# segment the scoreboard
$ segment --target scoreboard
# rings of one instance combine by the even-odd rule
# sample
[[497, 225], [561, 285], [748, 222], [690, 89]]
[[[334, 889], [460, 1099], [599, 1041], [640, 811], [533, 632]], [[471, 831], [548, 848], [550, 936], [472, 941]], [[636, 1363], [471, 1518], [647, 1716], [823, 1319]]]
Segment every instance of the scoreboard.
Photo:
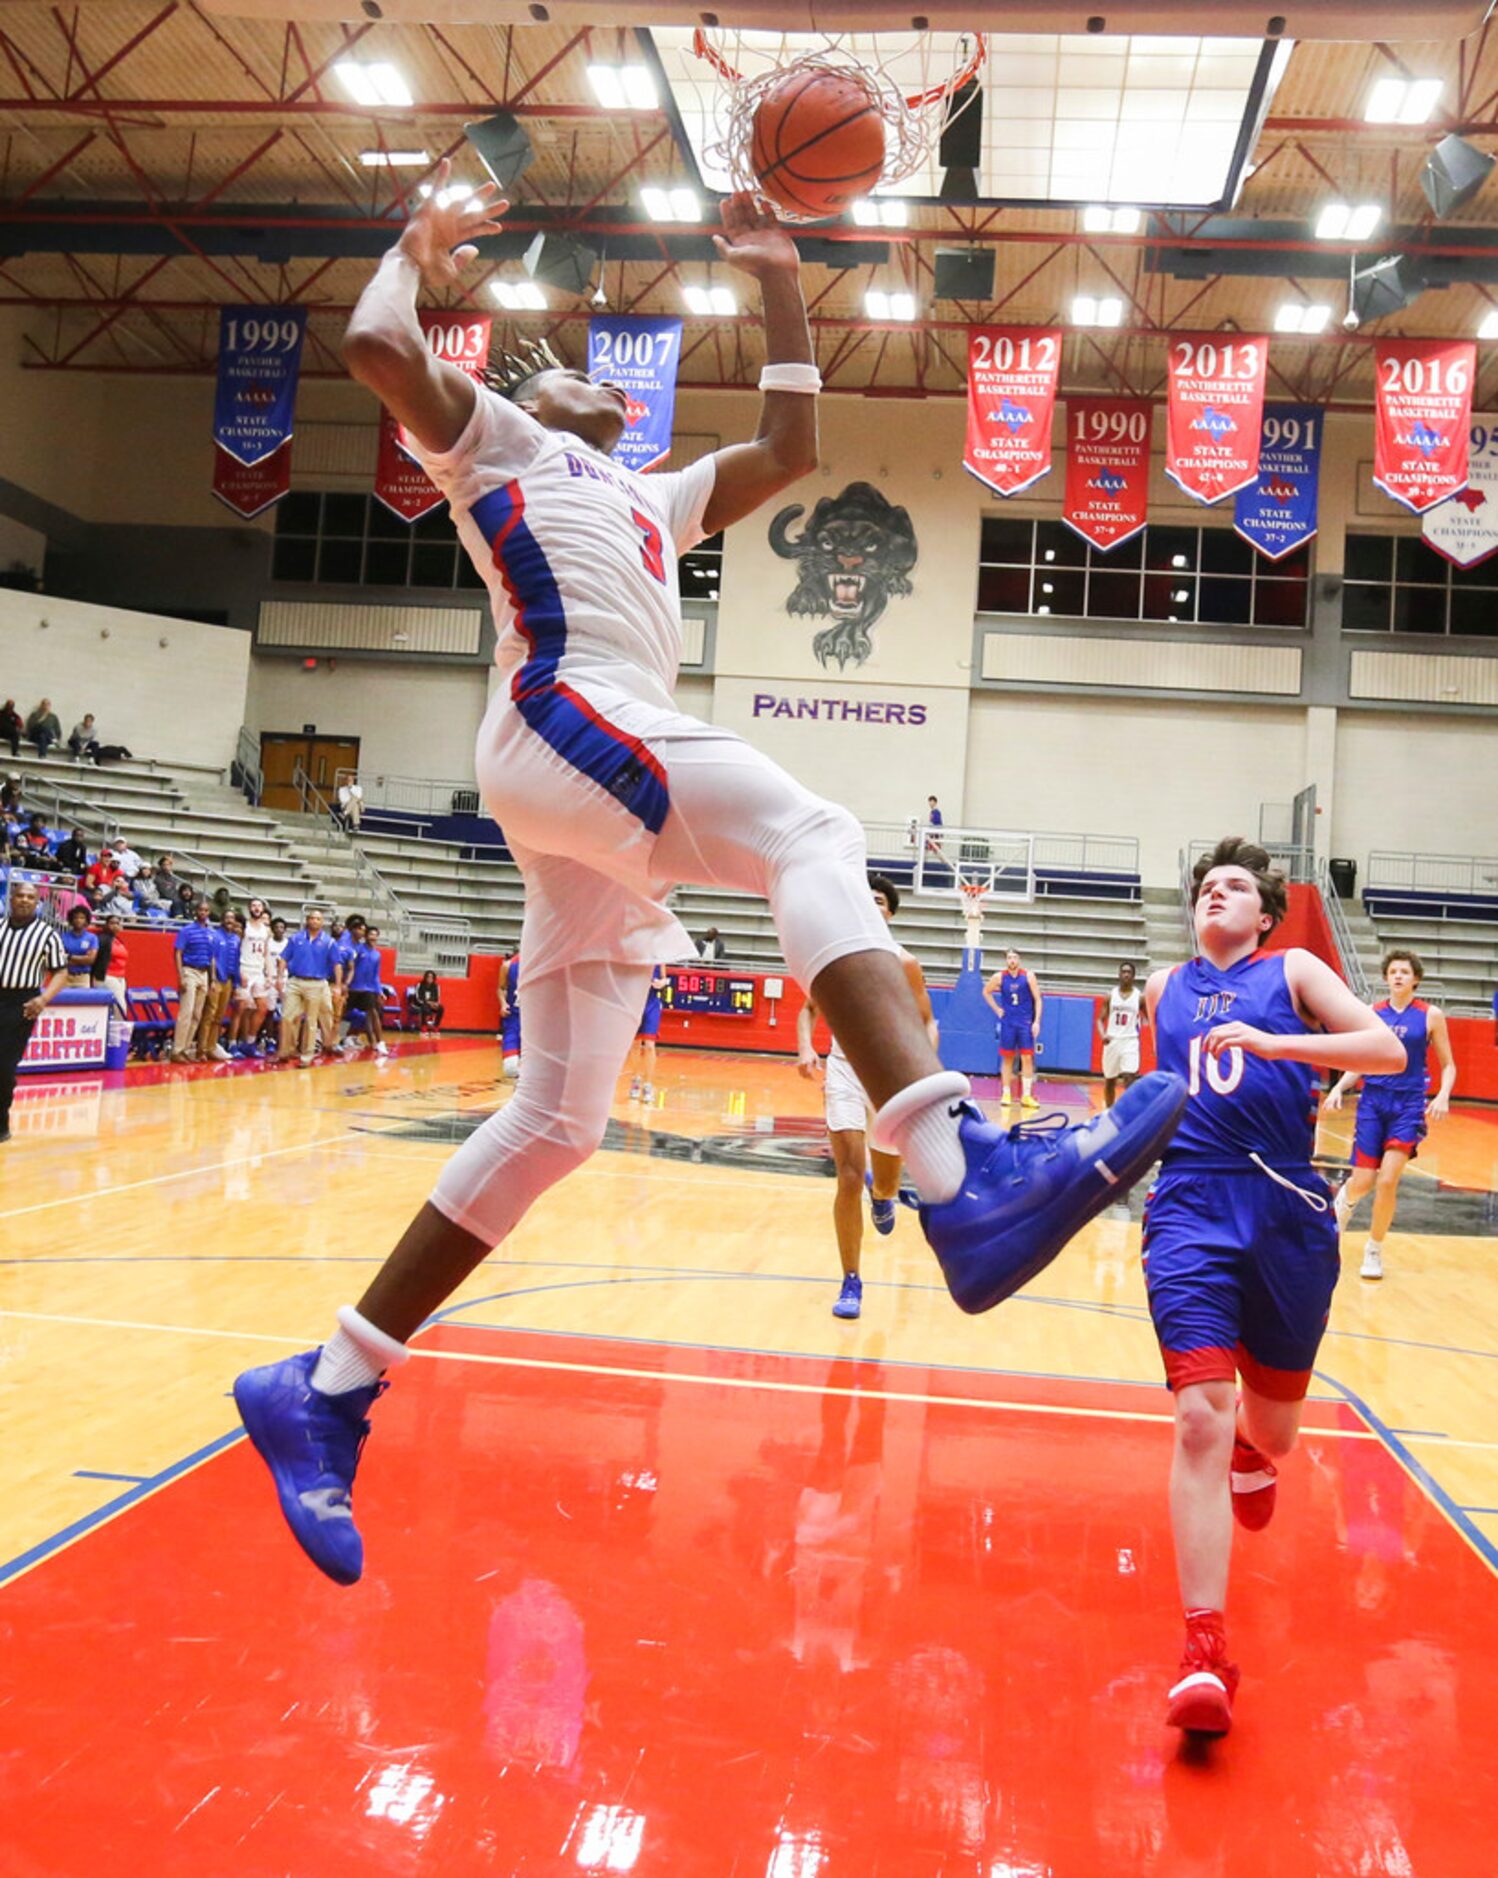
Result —
[[685, 1014], [700, 1013], [752, 1018], [756, 1010], [757, 980], [752, 977], [738, 976], [722, 971], [688, 968], [667, 970], [667, 987], [662, 996], [663, 1009]]

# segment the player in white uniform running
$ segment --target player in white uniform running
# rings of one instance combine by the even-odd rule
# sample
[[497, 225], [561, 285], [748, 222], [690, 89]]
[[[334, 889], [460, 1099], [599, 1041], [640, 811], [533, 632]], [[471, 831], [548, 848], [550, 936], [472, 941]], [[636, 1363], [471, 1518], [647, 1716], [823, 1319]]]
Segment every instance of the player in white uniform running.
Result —
[[[824, 1068], [814, 1046], [816, 1003], [808, 997], [797, 1018], [798, 1070], [809, 1081], [823, 1075], [825, 1120], [837, 1183], [833, 1212], [843, 1279], [832, 1315], [853, 1320], [861, 1315], [862, 1283], [860, 1267], [863, 1229], [863, 1199], [867, 1179], [872, 1221], [881, 1236], [893, 1231], [901, 1174], [900, 1156], [868, 1150], [867, 1139], [872, 1117], [868, 1098], [836, 1036], [833, 1040]], [[902, 947], [898, 957], [933, 1048], [938, 1044], [938, 1031], [923, 973], [918, 961]], [[898, 891], [884, 875], [870, 874], [869, 885], [876, 908], [888, 924], [899, 909]]]
[[500, 673], [475, 754], [480, 789], [524, 876], [525, 1068], [512, 1098], [458, 1148], [392, 1254], [325, 1346], [241, 1375], [234, 1396], [298, 1543], [330, 1578], [350, 1584], [364, 1565], [350, 1494], [381, 1373], [407, 1358], [406, 1340], [511, 1230], [539, 1196], [598, 1148], [657, 960], [692, 956], [692, 943], [666, 904], [682, 881], [754, 892], [769, 900], [789, 971], [814, 996], [876, 1108], [875, 1143], [902, 1155], [925, 1199], [921, 1221], [955, 1299], [970, 1312], [990, 1308], [1046, 1265], [1076, 1231], [1137, 1179], [1171, 1133], [1186, 1095], [1178, 1078], [1144, 1079], [1113, 1112], [1079, 1128], [1001, 1130], [969, 1104], [967, 1078], [941, 1068], [867, 885], [863, 831], [848, 811], [815, 796], [740, 738], [679, 713], [671, 697], [683, 637], [675, 561], [680, 550], [740, 519], [816, 466], [818, 387], [794, 241], [746, 195], [724, 202], [720, 257], [760, 282], [766, 355], [763, 416], [754, 441], [720, 450], [676, 474], [637, 475], [610, 460], [629, 408], [624, 391], [543, 360], [509, 361], [501, 388], [475, 382], [429, 350], [415, 313], [419, 286], [449, 290], [504, 207], [488, 184], [459, 204], [446, 201], [446, 166], [357, 303], [343, 346], [350, 369], [390, 410], [448, 501], [457, 532], [492, 592]]
[[1149, 1021], [1141, 990], [1137, 987], [1135, 968], [1132, 963], [1120, 963], [1116, 986], [1110, 988], [1105, 1012], [1099, 1023], [1099, 1033], [1103, 1040], [1102, 1068], [1105, 1107], [1112, 1108], [1116, 1102], [1120, 1083], [1127, 1088], [1140, 1073], [1140, 1027]]

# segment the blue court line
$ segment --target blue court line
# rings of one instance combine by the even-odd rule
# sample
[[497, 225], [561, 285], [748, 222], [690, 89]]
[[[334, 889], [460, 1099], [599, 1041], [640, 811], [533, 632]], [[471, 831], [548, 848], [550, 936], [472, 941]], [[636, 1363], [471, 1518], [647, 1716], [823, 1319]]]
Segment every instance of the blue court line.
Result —
[[6, 1562], [0, 1565], [0, 1586], [71, 1542], [245, 1437], [244, 1429], [237, 1428], [219, 1437], [146, 1479]]
[[73, 1477], [139, 1484], [149, 1481], [152, 1477], [131, 1473], [114, 1472], [86, 1469], [74, 1470]]
[[1473, 1513], [1483, 1515], [1498, 1516], [1498, 1507], [1492, 1507], [1464, 1505], [1459, 1509], [1465, 1513]]
[[1411, 1428], [1391, 1428], [1389, 1432], [1394, 1435], [1416, 1438], [1441, 1439], [1449, 1438], [1447, 1431], [1436, 1431]]

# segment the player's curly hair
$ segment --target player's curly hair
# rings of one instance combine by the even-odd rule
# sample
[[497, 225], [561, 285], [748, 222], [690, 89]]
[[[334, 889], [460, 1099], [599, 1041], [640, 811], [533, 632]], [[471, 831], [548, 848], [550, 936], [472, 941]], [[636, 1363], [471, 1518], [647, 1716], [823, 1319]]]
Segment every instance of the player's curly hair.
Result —
[[1409, 964], [1417, 984], [1422, 980], [1425, 972], [1423, 961], [1418, 953], [1411, 949], [1397, 948], [1389, 951], [1383, 958], [1380, 968], [1380, 975], [1385, 977], [1391, 964], [1397, 961], [1403, 961]]
[[1202, 856], [1193, 867], [1191, 902], [1195, 907], [1208, 873], [1219, 867], [1232, 866], [1243, 868], [1254, 876], [1259, 892], [1261, 910], [1271, 918], [1271, 932], [1284, 918], [1289, 907], [1285, 877], [1273, 864], [1267, 850], [1239, 835], [1222, 838], [1210, 853]]
[[880, 873], [870, 872], [867, 878], [871, 892], [880, 894], [885, 898], [892, 916], [898, 913], [900, 904], [900, 896], [893, 882], [885, 875]]
[[553, 370], [566, 370], [565, 366], [546, 340], [522, 340], [515, 351], [501, 350], [485, 368], [482, 375], [485, 385], [509, 401], [516, 403], [536, 379]]

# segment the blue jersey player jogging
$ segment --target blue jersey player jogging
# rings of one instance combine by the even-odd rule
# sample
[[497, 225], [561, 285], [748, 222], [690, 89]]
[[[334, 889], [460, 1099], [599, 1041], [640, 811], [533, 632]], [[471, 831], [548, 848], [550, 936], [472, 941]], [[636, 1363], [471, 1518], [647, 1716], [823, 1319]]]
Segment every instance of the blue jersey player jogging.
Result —
[[1356, 1118], [1353, 1159], [1356, 1167], [1377, 1168], [1387, 1150], [1396, 1149], [1413, 1159], [1427, 1132], [1428, 1057], [1432, 1036], [1432, 1007], [1424, 1000], [1414, 997], [1402, 1010], [1387, 998], [1374, 1006], [1377, 1015], [1405, 1045], [1407, 1068], [1393, 1075], [1366, 1076]]

